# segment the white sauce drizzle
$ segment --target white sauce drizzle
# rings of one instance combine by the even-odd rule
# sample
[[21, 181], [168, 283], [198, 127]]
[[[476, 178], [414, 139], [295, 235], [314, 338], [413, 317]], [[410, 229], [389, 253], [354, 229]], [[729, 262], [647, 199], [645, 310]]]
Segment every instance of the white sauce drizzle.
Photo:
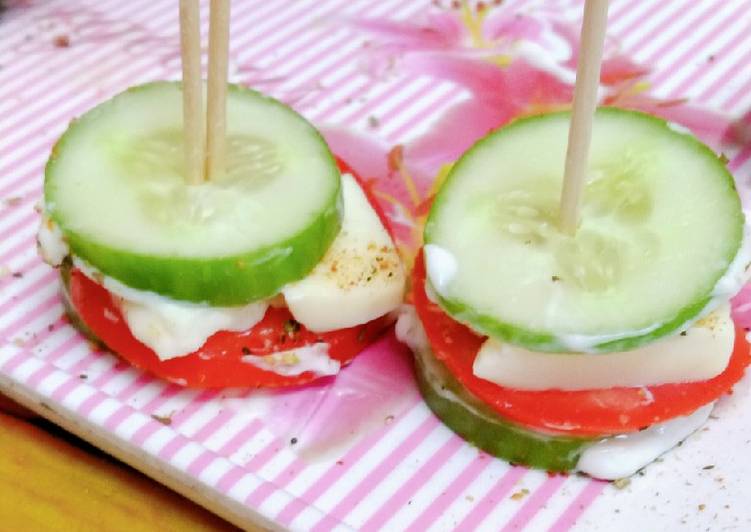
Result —
[[654, 425], [642, 431], [607, 438], [585, 449], [581, 455], [576, 469], [593, 477], [605, 480], [612, 480], [629, 477], [677, 445], [701, 427], [707, 420], [714, 406], [713, 402], [698, 409], [694, 413]]
[[438, 294], [445, 295], [448, 287], [458, 271], [458, 263], [453, 254], [444, 248], [434, 244], [426, 244], [424, 248], [426, 272], [432, 286]]
[[261, 369], [285, 376], [296, 376], [308, 371], [312, 372], [317, 376], [328, 376], [337, 374], [341, 367], [340, 362], [328, 357], [329, 343], [318, 343], [307, 346], [279, 352], [264, 356], [248, 355], [242, 357], [242, 361], [253, 365]]

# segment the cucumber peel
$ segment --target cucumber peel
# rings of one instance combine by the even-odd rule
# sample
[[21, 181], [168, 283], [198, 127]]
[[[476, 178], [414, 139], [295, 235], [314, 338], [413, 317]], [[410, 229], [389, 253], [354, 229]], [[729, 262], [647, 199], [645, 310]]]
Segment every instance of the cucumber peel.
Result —
[[[569, 118], [568, 111], [523, 118], [482, 138], [457, 161], [435, 199], [424, 232], [426, 251], [433, 245], [457, 262], [453, 267], [443, 267], [426, 252], [428, 280], [445, 312], [479, 332], [535, 351], [556, 352], [586, 351], [594, 353], [630, 350], [682, 329], [733, 294], [716, 294], [722, 278], [742, 248], [745, 219], [733, 179], [721, 159], [705, 145], [658, 118], [634, 111], [602, 107], [596, 114], [588, 177], [582, 204], [582, 222], [574, 238], [564, 234], [556, 227]], [[430, 271], [443, 268], [444, 279]]]
[[178, 83], [156, 82], [129, 89], [83, 115], [71, 125], [55, 145], [45, 171], [45, 210], [62, 232], [71, 252], [98, 270], [133, 288], [150, 291], [175, 299], [225, 306], [241, 305], [277, 294], [282, 286], [305, 277], [320, 260], [341, 228], [342, 206], [340, 176], [336, 163], [323, 138], [306, 120], [284, 104], [246, 88], [230, 85], [228, 96], [228, 145], [226, 173], [205, 184], [187, 185], [183, 177], [181, 87]]

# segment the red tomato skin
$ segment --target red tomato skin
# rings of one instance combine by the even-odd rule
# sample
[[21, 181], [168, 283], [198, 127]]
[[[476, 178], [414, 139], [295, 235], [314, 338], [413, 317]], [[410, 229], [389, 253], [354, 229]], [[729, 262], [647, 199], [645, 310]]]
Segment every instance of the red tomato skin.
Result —
[[[174, 383], [195, 388], [255, 387], [287, 387], [301, 385], [319, 378], [311, 372], [305, 372], [297, 376], [284, 376], [264, 370], [242, 360], [243, 356], [264, 355], [322, 342], [329, 343], [329, 356], [345, 366], [361, 351], [378, 338], [392, 320], [387, 315], [358, 326], [322, 333], [313, 333], [300, 324], [296, 331], [291, 326], [293, 317], [287, 308], [269, 308], [262, 321], [247, 332], [220, 331], [211, 336], [199, 350], [182, 357], [161, 361], [152, 350], [133, 336], [110, 293], [104, 288], [74, 269], [70, 277], [71, 303], [81, 319], [107, 347], [134, 366]], [[337, 158], [337, 163], [341, 171], [351, 173], [359, 182], [372, 206], [388, 230], [388, 221], [369, 186], [344, 162]]]
[[574, 391], [551, 390], [541, 391], [530, 391], [507, 388], [474, 376], [472, 368], [475, 357], [485, 337], [478, 335], [465, 325], [454, 320], [437, 305], [428, 299], [425, 289], [425, 266], [422, 250], [416, 260], [413, 276], [413, 300], [419, 317], [424, 327], [434, 354], [466, 389], [505, 419], [529, 429], [556, 435], [594, 437], [633, 432], [657, 423], [688, 414], [728, 393], [734, 384], [742, 378], [751, 358], [744, 331], [736, 327], [735, 346], [728, 366], [720, 375], [705, 381], [634, 388], [619, 387], [615, 388]]

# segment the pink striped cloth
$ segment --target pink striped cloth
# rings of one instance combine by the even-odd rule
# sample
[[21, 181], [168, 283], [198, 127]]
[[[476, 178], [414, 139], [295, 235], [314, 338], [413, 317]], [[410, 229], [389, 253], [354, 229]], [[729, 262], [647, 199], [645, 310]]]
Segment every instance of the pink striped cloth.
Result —
[[[239, 390], [193, 391], [143, 375], [106, 353], [94, 351], [64, 320], [54, 272], [37, 258], [34, 237], [39, 218], [33, 207], [41, 196], [43, 168], [51, 146], [71, 119], [128, 86], [155, 79], [176, 79], [179, 75], [177, 8], [172, 2], [101, 0], [11, 1], [0, 23], [0, 384], [63, 414], [76, 416], [128, 448], [143, 450], [185, 479], [249, 509], [261, 518], [293, 530], [567, 530], [574, 526], [597, 529], [585, 516], [591, 505], [610, 505], [605, 484], [573, 476], [550, 476], [495, 460], [461, 441], [432, 416], [414, 390], [406, 351], [388, 334], [331, 383], [276, 394]], [[368, 137], [374, 146], [387, 147], [409, 142], [430, 131], [436, 119], [471, 97], [467, 87], [446, 78], [411, 69], [397, 59], [414, 52], [418, 59], [450, 50], [460, 26], [467, 41], [471, 23], [454, 10], [456, 25], [432, 27], [433, 15], [451, 10], [451, 2], [406, 0], [300, 0], [293, 2], [251, 0], [233, 3], [230, 77], [291, 103], [317, 125], [345, 127]], [[751, 176], [751, 113], [751, 37], [747, 30], [751, 1], [612, 0], [609, 32], [621, 53], [649, 69], [650, 96], [663, 100], [681, 98], [728, 119], [746, 142], [724, 147], [738, 178], [745, 183]], [[552, 14], [576, 27], [583, 3], [572, 0], [508, 0], [496, 9], [537, 20]], [[395, 65], [372, 52], [389, 44], [363, 27], [363, 21], [385, 21], [404, 29], [394, 47]], [[404, 213], [385, 199], [393, 222], [408, 234]], [[551, 58], [561, 53], [562, 43], [542, 37], [541, 44]], [[382, 192], [407, 197], [396, 185], [383, 184]], [[422, 28], [406, 46], [403, 38], [414, 24]], [[424, 192], [430, 182], [418, 180], [417, 189]]]

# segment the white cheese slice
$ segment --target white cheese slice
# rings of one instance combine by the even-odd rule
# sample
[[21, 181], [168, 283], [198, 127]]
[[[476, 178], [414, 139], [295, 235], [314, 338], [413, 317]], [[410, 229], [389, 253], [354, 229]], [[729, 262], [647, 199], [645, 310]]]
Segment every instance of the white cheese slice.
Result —
[[346, 174], [342, 176], [344, 211], [341, 231], [322, 260], [307, 277], [284, 287], [282, 293], [293, 316], [309, 330], [321, 332], [349, 327], [367, 322], [394, 310], [401, 304], [405, 283], [405, 274], [397, 251], [389, 235], [358, 184], [351, 175]]
[[473, 369], [476, 376], [506, 387], [527, 390], [543, 390], [550, 389], [575, 390], [616, 387], [621, 386], [629, 387], [700, 381], [709, 379], [718, 375], [727, 367], [734, 346], [735, 330], [730, 314], [730, 304], [726, 304], [694, 324], [684, 333], [660, 340], [631, 351], [604, 354], [552, 353], [538, 353], [490, 338], [484, 342], [475, 359]]
[[308, 371], [312, 372], [317, 376], [326, 376], [338, 374], [341, 366], [340, 362], [328, 357], [329, 343], [316, 343], [315, 344], [262, 356], [252, 355], [243, 356], [242, 361], [253, 365], [261, 369], [285, 376], [296, 376]]
[[262, 319], [268, 306], [266, 302], [257, 302], [241, 307], [212, 307], [207, 305], [173, 300], [155, 293], [131, 288], [110, 277], [100, 275], [90, 266], [76, 257], [73, 264], [85, 274], [100, 284], [119, 299], [120, 310], [133, 336], [152, 349], [162, 361], [192, 353], [204, 344], [209, 337], [220, 330], [243, 331], [250, 329]]
[[678, 444], [700, 428], [707, 420], [714, 406], [714, 402], [700, 408], [691, 414], [660, 423], [638, 432], [619, 435], [602, 440], [585, 449], [578, 460], [576, 469], [593, 477], [605, 480], [612, 480], [629, 477]]

